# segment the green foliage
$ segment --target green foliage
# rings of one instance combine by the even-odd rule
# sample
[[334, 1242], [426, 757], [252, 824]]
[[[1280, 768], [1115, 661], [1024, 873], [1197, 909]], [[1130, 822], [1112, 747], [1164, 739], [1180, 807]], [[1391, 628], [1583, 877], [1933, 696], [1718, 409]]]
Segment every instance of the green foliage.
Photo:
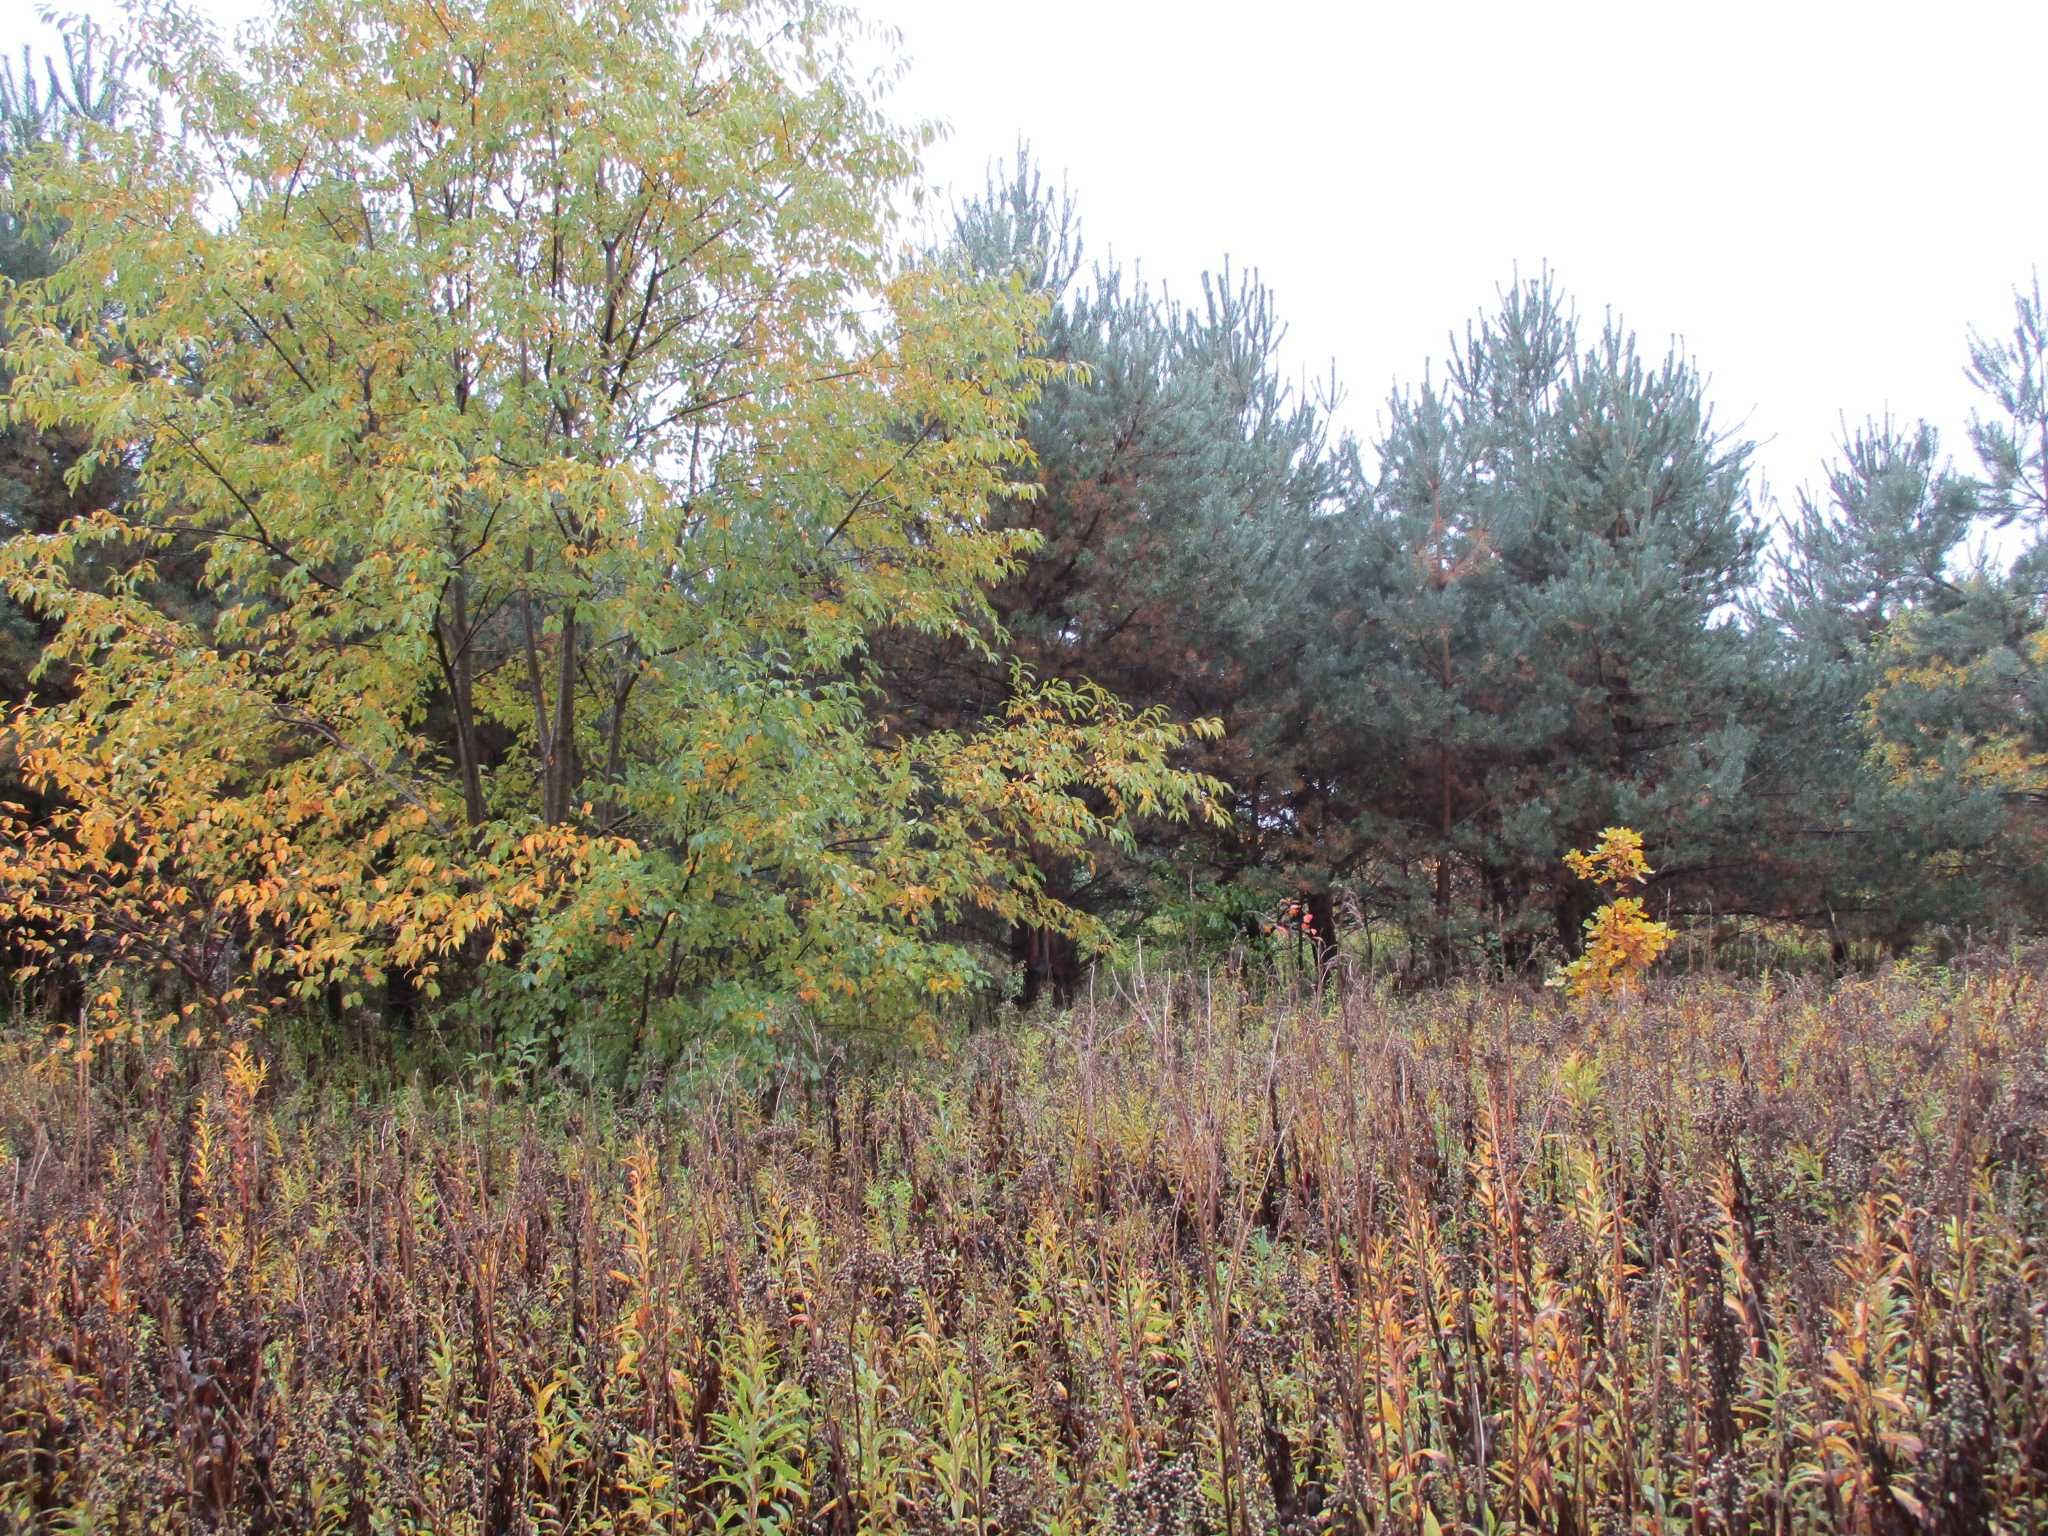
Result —
[[1761, 753], [1760, 794], [1767, 808], [1758, 839], [1750, 904], [1817, 922], [1844, 940], [1874, 934], [1902, 941], [1920, 925], [1968, 905], [1927, 860], [1935, 847], [1983, 838], [1991, 824], [1983, 797], [1930, 793], [1894, 781], [1874, 760], [1866, 727], [1868, 700], [1884, 675], [1884, 647], [1899, 622], [1961, 601], [1965, 544], [1980, 515], [1982, 491], [1944, 458], [1936, 432], [1921, 422], [1908, 427], [1887, 418], [1854, 430], [1827, 471], [1824, 497], [1802, 491], [1766, 592], [1753, 605], [1753, 619], [1774, 642], [1762, 680], [1766, 728]]
[[1990, 412], [1973, 416], [1970, 436], [1985, 473], [1988, 511], [2003, 525], [2018, 525], [2030, 537], [2015, 574], [2038, 597], [2048, 579], [2048, 319], [2037, 273], [2027, 290], [2015, 291], [2013, 328], [2000, 339], [1973, 334], [1970, 341], [1970, 373]]
[[1548, 276], [1514, 284], [1454, 342], [1447, 369], [1390, 400], [1373, 475], [1330, 422], [1335, 399], [1282, 378], [1274, 296], [1227, 265], [1185, 303], [1116, 268], [1086, 270], [1073, 206], [1021, 155], [919, 256], [895, 220], [920, 147], [857, 88], [847, 16], [790, 0], [690, 10], [678, 0], [610, 0], [572, 16], [533, 0], [294, 0], [234, 55], [176, 7], [141, 12], [118, 52], [82, 23], [63, 33], [64, 59], [0, 74], [0, 265], [8, 282], [0, 475], [1, 917], [18, 991], [61, 977], [100, 1030], [208, 1019], [229, 1030], [284, 1005], [337, 1023], [449, 1024], [473, 1047], [602, 1077], [704, 1042], [761, 1067], [834, 1041], [929, 1042], [963, 993], [1003, 991], [999, 954], [1021, 968], [1020, 1002], [1076, 997], [1085, 957], [1140, 938], [1222, 958], [1287, 930], [1327, 969], [1355, 918], [1415, 943], [1423, 969], [1534, 972], [1538, 949], [1574, 950], [1593, 900], [1556, 863], [1606, 824], [1637, 825], [1664, 851], [1642, 917], [1747, 914], [1808, 925], [1837, 951], [2044, 916], [2048, 349], [2038, 284], [2016, 295], [2010, 333], [1970, 340], [1979, 479], [1955, 471], [1929, 428], [1869, 423], [1799, 505], [1766, 581], [1744, 443], [1718, 430], [1693, 361], [1645, 354], [1621, 324], [1584, 328]]
[[1635, 826], [1665, 849], [1673, 878], [1712, 862], [1738, 843], [1754, 735], [1743, 714], [1756, 648], [1730, 612], [1750, 576], [1761, 538], [1744, 491], [1748, 449], [1714, 430], [1698, 370], [1680, 354], [1646, 362], [1629, 334], [1611, 321], [1590, 343], [1547, 277], [1504, 290], [1499, 308], [1467, 331], [1445, 378], [1394, 395], [1375, 490], [1340, 517], [1311, 520], [1295, 537], [1310, 554], [1292, 602], [1320, 620], [1294, 643], [1274, 646], [1268, 672], [1290, 677], [1295, 694], [1288, 726], [1315, 772], [1318, 807], [1297, 817], [1318, 858], [1357, 883], [1367, 904], [1427, 937], [1440, 970], [1480, 936], [1494, 937], [1512, 966], [1546, 933], [1572, 943], [1586, 908], [1557, 872], [1558, 853], [1614, 822]]
[[[56, 632], [42, 664], [74, 679], [72, 695], [13, 714], [29, 778], [63, 808], [43, 823], [12, 822], [0, 882], [19, 919], [101, 938], [184, 1005], [233, 1023], [277, 995], [340, 1008], [461, 992], [482, 1014], [559, 1039], [595, 1020], [615, 1063], [710, 1026], [757, 1037], [793, 1008], [825, 1027], [914, 1024], [981, 973], [949, 928], [970, 912], [1100, 940], [1088, 918], [1047, 888], [1026, 851], [1081, 863], [1141, 817], [1201, 811], [1219, 787], [1172, 765], [1190, 731], [1079, 681], [1007, 671], [998, 707], [960, 730], [877, 730], [867, 656], [888, 629], [947, 639], [995, 661], [987, 589], [1013, 572], [1034, 539], [987, 516], [1029, 468], [1018, 413], [1056, 370], [1027, 345], [1040, 303], [1016, 288], [898, 262], [888, 212], [916, 148], [852, 88], [837, 14], [808, 6], [725, 7], [703, 18], [668, 0], [611, 0], [569, 16], [551, 3], [302, 3], [286, 7], [238, 65], [173, 11], [145, 17], [134, 45], [163, 102], [25, 159], [16, 181], [29, 216], [63, 228], [60, 266], [15, 291], [10, 421], [86, 437], [73, 481], [119, 462], [136, 466], [126, 507], [7, 547], [0, 579]], [[217, 611], [189, 616], [154, 600], [152, 555], [197, 549]], [[78, 574], [113, 551], [144, 557], [96, 588]]]
[[798, 1515], [807, 1499], [809, 1481], [803, 1467], [809, 1403], [799, 1385], [778, 1375], [777, 1353], [758, 1323], [743, 1326], [720, 1363], [729, 1407], [712, 1412], [706, 1420], [712, 1436], [706, 1451], [713, 1470], [702, 1488], [711, 1498], [711, 1522], [714, 1530], [775, 1536], [798, 1527]]
[[[960, 206], [943, 260], [984, 280], [1014, 282], [1048, 305], [1037, 345], [1053, 372], [1020, 423], [1032, 450], [1029, 487], [997, 504], [998, 521], [1029, 539], [1032, 553], [990, 594], [995, 617], [1017, 655], [1042, 677], [1092, 679], [1121, 697], [1163, 707], [1179, 718], [1219, 718], [1224, 733], [1188, 744], [1182, 763], [1234, 786], [1235, 821], [1208, 827], [1152, 826], [1124, 856], [1078, 861], [1049, 847], [1040, 861], [1050, 888], [1077, 906], [1134, 929], [1195, 884], [1226, 882], [1260, 863], [1261, 810], [1281, 789], [1256, 744], [1276, 697], [1246, 664], [1242, 635], [1275, 622], [1265, 564], [1278, 556], [1273, 529], [1328, 501], [1343, 475], [1347, 446], [1330, 442], [1326, 410], [1285, 383], [1275, 356], [1282, 330], [1273, 296], [1255, 279], [1224, 270], [1204, 277], [1197, 301], [1179, 302], [1129, 271], [1102, 266], [1085, 273], [1078, 218], [1070, 200], [1048, 187], [1026, 152], [1012, 171], [993, 173], [984, 193]], [[1003, 700], [1002, 676], [948, 636], [900, 647], [886, 679], [896, 717], [953, 724], [987, 718]], [[1024, 977], [1027, 1001], [1047, 979], [1062, 992], [1058, 945], [1039, 945]]]
[[[2010, 339], [1972, 338], [1972, 373], [1992, 411], [1971, 427], [1983, 477], [1972, 481], [1943, 460], [1932, 429], [1872, 423], [1847, 439], [1824, 502], [1804, 497], [1762, 618], [1780, 641], [1770, 684], [1772, 814], [1759, 841], [1783, 911], [1823, 919], [1840, 937], [1873, 934], [1900, 948], [1931, 925], [1956, 933], [2035, 924], [2048, 909], [2039, 874], [2044, 830], [2039, 812], [2048, 788], [2048, 700], [2038, 547], [2048, 508], [2040, 496], [2039, 422], [2043, 365], [2039, 294], [2018, 294]], [[2016, 557], [1997, 562], [1969, 539], [2001, 527]]]
[[[46, 277], [54, 268], [63, 222], [33, 214], [19, 178], [37, 153], [72, 153], [89, 125], [111, 123], [123, 102], [125, 60], [89, 20], [66, 25], [59, 33], [63, 62], [47, 57], [38, 62], [24, 46], [18, 75], [11, 61], [0, 61], [0, 301], [18, 284]], [[82, 476], [73, 472], [86, 446], [80, 433], [40, 431], [12, 421], [0, 423], [0, 543], [25, 534], [48, 534], [78, 514], [113, 503], [124, 489], [122, 466], [110, 463]], [[0, 699], [17, 697], [29, 686], [29, 674], [48, 632], [28, 613], [0, 592]], [[6, 389], [12, 373], [0, 364], [0, 389]], [[11, 324], [0, 318], [0, 340], [11, 334]], [[0, 783], [14, 788], [11, 774]]]

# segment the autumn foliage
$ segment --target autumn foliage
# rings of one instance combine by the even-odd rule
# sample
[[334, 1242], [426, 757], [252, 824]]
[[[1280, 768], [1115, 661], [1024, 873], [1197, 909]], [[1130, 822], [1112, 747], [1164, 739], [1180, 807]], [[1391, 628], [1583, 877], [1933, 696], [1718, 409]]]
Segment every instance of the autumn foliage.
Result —
[[1673, 927], [1650, 919], [1640, 897], [1621, 893], [1646, 881], [1653, 872], [1645, 858], [1640, 834], [1627, 827], [1608, 827], [1593, 850], [1570, 850], [1563, 860], [1573, 877], [1599, 885], [1610, 898], [1584, 922], [1585, 944], [1579, 955], [1559, 969], [1552, 981], [1574, 998], [1611, 995], [1636, 985], [1677, 937]]
[[[1227, 265], [1185, 303], [1108, 264], [1084, 282], [1077, 223], [1028, 158], [945, 221], [918, 222], [920, 129], [887, 117], [859, 20], [829, 0], [290, 0], [227, 47], [183, 3], [138, 0], [121, 35], [64, 27], [65, 70], [0, 67], [0, 1200], [0, 1533], [219, 1533], [1331, 1536], [1879, 1536], [2048, 1530], [2048, 1000], [2030, 943], [2048, 910], [2048, 328], [2037, 282], [2009, 339], [1972, 343], [1981, 481], [1954, 472], [1929, 429], [1868, 428], [1776, 545], [1693, 360], [1580, 322], [1549, 274], [1512, 282], [1420, 389], [1395, 392], [1371, 471], [1326, 394], [1287, 383], [1273, 295]], [[1814, 976], [1721, 980], [1720, 927], [1806, 945]]]
[[2000, 973], [1944, 983], [1896, 977], [1790, 990], [1703, 983], [1632, 992], [1628, 1029], [1561, 1038], [1559, 1012], [1526, 995], [1450, 990], [1396, 1004], [1359, 986], [1260, 1001], [1206, 976], [1157, 981], [1114, 1006], [996, 1037], [909, 1076], [844, 1077], [773, 1096], [713, 1082], [670, 1111], [470, 1087], [363, 1099], [277, 1047], [186, 1053], [116, 1044], [62, 1059], [16, 1044], [0, 1062], [0, 1151], [31, 1174], [0, 1187], [0, 1520], [13, 1529], [517, 1532], [1155, 1532], [2032, 1531], [2048, 1520], [2044, 1462], [2048, 1011], [2036, 979]]
[[[869, 647], [890, 628], [933, 634], [1004, 665], [988, 593], [1034, 546], [987, 516], [992, 497], [1029, 494], [1020, 413], [1051, 370], [1028, 343], [1041, 306], [1026, 293], [904, 258], [891, 211], [916, 149], [854, 89], [839, 16], [821, 7], [618, 0], [570, 11], [527, 0], [290, 5], [241, 59], [173, 12], [150, 13], [132, 46], [164, 110], [134, 111], [22, 159], [12, 177], [29, 215], [60, 231], [60, 265], [9, 293], [7, 410], [14, 422], [83, 439], [80, 467], [130, 466], [124, 504], [0, 546], [0, 584], [51, 633], [36, 694], [7, 717], [7, 752], [38, 801], [0, 810], [0, 899], [31, 964], [86, 972], [107, 1030], [200, 1016], [233, 1027], [286, 999], [345, 1016], [440, 996], [559, 1050], [596, 1050], [582, 1015], [617, 1023], [613, 1064], [712, 1028], [749, 1034], [792, 1005], [818, 1026], [913, 1028], [984, 971], [952, 929], [966, 913], [1102, 940], [1038, 875], [1047, 856], [1084, 864], [1146, 816], [1216, 815], [1217, 784], [1174, 766], [1181, 746], [1214, 730], [1012, 668], [1001, 707], [966, 731], [889, 732], [879, 724]], [[171, 555], [198, 565], [202, 602], [172, 607], [152, 578]]]

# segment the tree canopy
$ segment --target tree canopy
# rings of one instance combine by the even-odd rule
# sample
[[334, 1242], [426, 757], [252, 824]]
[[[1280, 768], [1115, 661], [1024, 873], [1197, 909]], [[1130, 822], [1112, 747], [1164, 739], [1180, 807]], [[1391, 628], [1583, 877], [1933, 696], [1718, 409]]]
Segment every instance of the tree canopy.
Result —
[[1070, 996], [1084, 959], [1134, 935], [1242, 951], [1290, 929], [1327, 962], [1361, 923], [1397, 937], [1414, 976], [1476, 966], [1533, 977], [1580, 947], [1595, 897], [1561, 855], [1631, 828], [1657, 856], [1633, 902], [1643, 924], [1740, 912], [1897, 947], [1933, 929], [2039, 923], [2048, 778], [2048, 348], [2037, 281], [1966, 355], [1984, 402], [1959, 470], [1924, 423], [1870, 422], [1775, 529], [1695, 358], [1646, 350], [1618, 318], [1589, 326], [1549, 274], [1508, 283], [1359, 444], [1336, 427], [1339, 393], [1285, 377], [1277, 296], [1227, 261], [1184, 298], [1084, 256], [1076, 208], [1023, 153], [936, 231], [910, 222], [924, 131], [898, 126], [861, 81], [848, 14], [802, 1], [291, 0], [232, 49], [176, 6], [142, 10], [118, 44], [74, 26], [62, 61], [0, 74], [5, 413], [0, 442], [0, 906], [14, 976], [65, 975], [104, 1026], [240, 1025], [281, 1005], [334, 1018], [420, 1018], [615, 1070], [711, 1035], [765, 1052], [794, 1032], [915, 1037], [965, 993]]
[[[10, 418], [87, 438], [74, 480], [118, 462], [133, 472], [127, 503], [5, 547], [7, 590], [57, 628], [43, 667], [65, 672], [66, 696], [19, 707], [9, 723], [29, 778], [60, 807], [39, 821], [14, 811], [0, 874], [16, 912], [158, 967], [224, 1020], [277, 994], [355, 1006], [374, 989], [459, 990], [498, 1019], [565, 1036], [573, 1007], [598, 1006], [638, 1048], [686, 1021], [762, 1026], [776, 1000], [845, 1021], [909, 1017], [977, 974], [944, 925], [971, 908], [1087, 936], [1086, 919], [1045, 891], [1024, 844], [1081, 857], [1140, 815], [1200, 811], [1214, 787], [1168, 764], [1190, 730], [1084, 684], [1008, 674], [1002, 705], [970, 730], [876, 731], [863, 658], [877, 633], [902, 627], [997, 653], [988, 595], [1035, 542], [986, 516], [1030, 461], [1019, 414], [1052, 371], [1027, 343], [1042, 306], [1029, 292], [905, 260], [892, 232], [891, 198], [915, 166], [914, 144], [854, 88], [837, 17], [814, 6], [739, 5], [704, 16], [669, 1], [288, 4], [239, 61], [176, 12], [151, 16], [134, 45], [156, 88], [155, 106], [34, 152], [16, 185], [29, 216], [61, 221], [60, 264], [12, 290]], [[150, 600], [147, 558], [96, 584], [78, 576], [107, 547], [200, 551], [217, 611], [197, 622]]]

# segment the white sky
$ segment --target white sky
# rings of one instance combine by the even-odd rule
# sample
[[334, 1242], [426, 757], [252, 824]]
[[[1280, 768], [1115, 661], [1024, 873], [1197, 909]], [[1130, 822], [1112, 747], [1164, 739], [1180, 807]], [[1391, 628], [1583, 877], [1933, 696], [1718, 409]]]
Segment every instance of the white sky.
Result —
[[[1841, 424], [1885, 411], [1932, 420], [1960, 460], [1973, 394], [1963, 378], [1966, 330], [2007, 325], [2011, 290], [2048, 258], [2048, 198], [2041, 192], [2048, 123], [2048, 3], [1635, 0], [1169, 3], [1153, 0], [861, 0], [866, 17], [900, 29], [911, 63], [894, 96], [898, 115], [945, 118], [952, 130], [927, 161], [934, 182], [968, 193], [1025, 136], [1050, 177], [1068, 180], [1092, 256], [1134, 263], [1191, 297], [1201, 271], [1223, 260], [1261, 271], [1289, 325], [1289, 368], [1322, 378], [1333, 360], [1349, 396], [1343, 423], [1370, 438], [1391, 383], [1411, 379], [1511, 273], [1549, 265], [1590, 322], [1611, 305], [1654, 351], [1675, 335], [1710, 374], [1718, 421], [1760, 440], [1762, 468], [1781, 495], [1816, 476]], [[26, 0], [0, 0], [22, 35], [36, 35]], [[250, 13], [256, 0], [204, 0], [225, 21]], [[70, 0], [103, 15], [107, 0]]]
[[1159, 4], [1144, 0], [1040, 0], [1004, 7], [952, 0], [866, 0], [865, 12], [900, 27], [914, 62], [897, 96], [906, 112], [950, 118], [953, 136], [929, 157], [934, 178], [970, 191], [1024, 133], [1050, 174], [1067, 173], [1093, 253], [1133, 259], [1183, 293], [1225, 255], [1261, 271], [1289, 324], [1292, 368], [1322, 375], [1333, 358], [1349, 396], [1345, 424], [1370, 437], [1394, 379], [1410, 380], [1512, 273], [1549, 265], [1590, 321], [1612, 306], [1654, 351], [1676, 335], [1708, 372], [1719, 421], [1761, 441], [1760, 463], [1781, 495], [1816, 475], [1846, 415], [1926, 416], [1960, 459], [1974, 393], [1964, 379], [1966, 330], [2008, 325], [2011, 289], [2048, 260], [2048, 205], [2040, 162], [2048, 143], [2048, 3], [1833, 4], [1814, 0], [1518, 4], [1460, 0]]

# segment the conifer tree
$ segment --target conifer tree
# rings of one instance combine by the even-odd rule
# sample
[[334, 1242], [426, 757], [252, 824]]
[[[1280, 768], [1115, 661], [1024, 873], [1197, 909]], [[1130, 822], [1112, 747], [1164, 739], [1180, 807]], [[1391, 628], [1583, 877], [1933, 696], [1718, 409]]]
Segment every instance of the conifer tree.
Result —
[[1766, 591], [1753, 606], [1754, 621], [1772, 643], [1761, 678], [1761, 719], [1766, 722], [1756, 791], [1762, 813], [1749, 880], [1729, 908], [1789, 917], [1825, 929], [1841, 952], [1858, 937], [1901, 943], [1921, 924], [1941, 914], [1944, 898], [1925, 858], [1946, 840], [1982, 834], [1985, 806], [1894, 785], [1873, 761], [1865, 710], [1881, 679], [1887, 639], [1908, 615], [1939, 612], [1961, 602], [1965, 545], [1981, 511], [1980, 487], [1949, 462], [1932, 427], [1884, 418], [1848, 433], [1819, 493], [1801, 489]]
[[1915, 809], [1910, 868], [1923, 886], [1932, 877], [1941, 892], [1942, 918], [1951, 929], [2004, 931], [2048, 916], [2048, 601], [2048, 330], [2037, 276], [2028, 289], [2015, 291], [2013, 325], [2003, 337], [1971, 336], [1969, 373], [1986, 407], [1973, 415], [1970, 435], [1981, 467], [1983, 523], [1993, 536], [2018, 547], [2001, 563], [1988, 545], [1944, 587], [1889, 626], [1876, 648], [1877, 677], [1863, 707], [1874, 762], [1896, 800]]
[[2036, 596], [2048, 594], [2048, 318], [2037, 273], [2027, 290], [2015, 290], [2013, 325], [2003, 337], [1970, 336], [1970, 376], [1990, 409], [1973, 413], [1970, 434], [1987, 483], [1986, 510], [1999, 525], [2018, 527], [2024, 544], [2014, 574]]
[[[1255, 279], [1224, 269], [1203, 279], [1199, 300], [1184, 304], [1120, 269], [1085, 266], [1073, 202], [1048, 186], [1027, 152], [957, 211], [949, 257], [979, 276], [1014, 281], [1048, 300], [1041, 355], [1058, 370], [1025, 414], [1029, 490], [1000, 504], [1000, 521], [1033, 537], [1034, 553], [990, 594], [997, 622], [1023, 666], [1042, 678], [1086, 678], [1184, 718], [1219, 717], [1226, 727], [1220, 740], [1190, 743], [1187, 764], [1234, 785], [1239, 815], [1229, 827], [1172, 830], [1117, 858], [1111, 850], [1046, 871], [1056, 888], [1095, 911], [1137, 916], [1196, 887], [1217, 894], [1203, 915], [1258, 906], [1258, 897], [1234, 897], [1230, 886], [1260, 863], [1258, 804], [1273, 793], [1273, 767], [1258, 757], [1263, 721], [1277, 698], [1247, 663], [1247, 640], [1274, 623], [1296, 628], [1275, 608], [1273, 562], [1299, 520], [1328, 505], [1345, 472], [1345, 445], [1331, 442], [1325, 410], [1282, 380], [1275, 355], [1283, 332], [1272, 295]], [[897, 709], [951, 722], [999, 708], [1008, 680], [953, 645], [902, 655], [888, 691]], [[1043, 983], [1061, 992], [1074, 980], [1071, 952], [1054, 934], [1013, 933], [1028, 1000]]]
[[[1932, 429], [1873, 424], [1852, 436], [1829, 474], [1826, 500], [1803, 497], [1766, 616], [1783, 642], [1774, 683], [1775, 810], [1763, 857], [1779, 878], [1778, 910], [1812, 919], [1818, 907], [1839, 939], [1872, 936], [1896, 951], [1932, 927], [1956, 938], [2038, 920], [2048, 900], [2041, 864], [2048, 849], [2048, 643], [2041, 592], [2048, 427], [2042, 384], [2047, 353], [2038, 284], [2015, 294], [2013, 329], [2004, 337], [1971, 336], [1969, 372], [1986, 400], [1970, 429], [1982, 479], [1970, 479], [1945, 463]], [[1986, 532], [2017, 548], [2003, 562], [1970, 539]]]
[[1303, 605], [1331, 616], [1325, 635], [1299, 651], [1297, 691], [1314, 705], [1314, 738], [1329, 754], [1318, 841], [1338, 852], [1334, 872], [1356, 878], [1367, 901], [1425, 937], [1439, 970], [1482, 948], [1513, 968], [1547, 935], [1574, 946], [1587, 898], [1556, 875], [1558, 856], [1613, 824], [1633, 825], [1666, 851], [1659, 889], [1701, 882], [1736, 852], [1754, 736], [1743, 715], [1754, 646], [1731, 612], [1751, 575], [1760, 539], [1744, 487], [1748, 448], [1714, 429], [1699, 372], [1680, 353], [1646, 362], [1631, 335], [1611, 320], [1589, 344], [1548, 276], [1505, 289], [1499, 309], [1470, 328], [1443, 379], [1398, 392], [1390, 403], [1377, 487], [1322, 543]]

